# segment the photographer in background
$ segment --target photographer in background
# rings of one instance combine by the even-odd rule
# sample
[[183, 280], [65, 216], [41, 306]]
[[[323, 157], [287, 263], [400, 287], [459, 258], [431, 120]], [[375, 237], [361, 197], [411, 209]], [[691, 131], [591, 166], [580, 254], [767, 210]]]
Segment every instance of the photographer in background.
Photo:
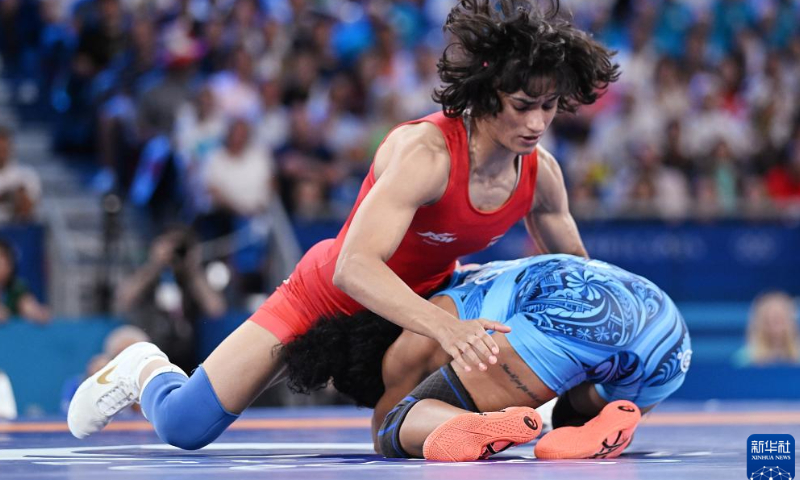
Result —
[[145, 264], [119, 285], [116, 305], [118, 311], [131, 324], [139, 327], [151, 337], [153, 342], [175, 359], [177, 364], [189, 372], [197, 366], [194, 325], [198, 320], [209, 318], [217, 318], [225, 313], [227, 306], [222, 294], [209, 285], [201, 261], [200, 248], [192, 231], [185, 226], [169, 228], [151, 244], [149, 257]]

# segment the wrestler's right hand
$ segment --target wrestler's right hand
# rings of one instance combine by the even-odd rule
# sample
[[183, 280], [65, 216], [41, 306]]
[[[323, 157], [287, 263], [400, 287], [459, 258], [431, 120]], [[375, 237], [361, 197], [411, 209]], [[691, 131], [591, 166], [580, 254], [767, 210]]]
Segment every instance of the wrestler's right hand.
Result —
[[447, 353], [467, 372], [471, 371], [472, 366], [476, 366], [483, 372], [488, 369], [486, 363], [495, 364], [499, 353], [499, 348], [487, 331], [491, 330], [503, 333], [509, 333], [511, 328], [498, 322], [485, 319], [470, 320], [451, 322], [441, 326], [436, 335], [436, 339]]

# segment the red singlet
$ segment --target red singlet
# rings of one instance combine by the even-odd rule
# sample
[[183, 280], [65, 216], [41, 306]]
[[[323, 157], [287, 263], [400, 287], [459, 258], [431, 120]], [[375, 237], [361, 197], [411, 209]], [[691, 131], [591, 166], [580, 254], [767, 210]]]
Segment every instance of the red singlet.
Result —
[[[387, 264], [413, 291], [426, 297], [449, 278], [459, 257], [481, 250], [499, 240], [509, 228], [526, 215], [532, 206], [537, 170], [537, 151], [522, 158], [519, 168], [519, 181], [510, 198], [499, 208], [490, 212], [479, 211], [471, 203], [469, 197], [469, 159], [467, 135], [461, 118], [448, 118], [439, 112], [401, 125], [429, 122], [437, 126], [443, 134], [451, 159], [448, 183], [444, 195], [435, 203], [418, 209], [402, 241]], [[283, 343], [307, 331], [318, 318], [342, 313], [348, 316], [365, 308], [333, 285], [332, 280], [337, 259], [354, 214], [375, 183], [374, 164], [364, 181], [355, 205], [347, 221], [336, 238], [322, 241], [311, 248], [302, 258], [291, 275], [250, 318], [274, 334]]]

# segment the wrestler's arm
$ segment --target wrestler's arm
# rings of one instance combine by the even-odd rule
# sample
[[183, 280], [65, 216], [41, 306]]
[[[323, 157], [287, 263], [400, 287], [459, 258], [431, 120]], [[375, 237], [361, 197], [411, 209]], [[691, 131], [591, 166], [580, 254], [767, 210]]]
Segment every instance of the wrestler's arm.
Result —
[[484, 361], [496, 361], [497, 346], [485, 330], [490, 329], [506, 332], [511, 330], [501, 324], [480, 319], [463, 323], [415, 294], [386, 264], [401, 242], [418, 208], [436, 201], [443, 195], [448, 183], [450, 160], [444, 139], [436, 127], [425, 123], [396, 129], [375, 157], [377, 181], [358, 209], [347, 233], [337, 263], [332, 283], [366, 308], [406, 329], [437, 340], [448, 353], [468, 371], [472, 364], [485, 371]]
[[583, 243], [574, 219], [569, 211], [568, 197], [561, 169], [553, 156], [543, 148], [539, 147], [538, 152], [538, 170], [534, 200], [532, 209], [525, 218], [525, 225], [539, 253], [566, 253], [589, 258]]

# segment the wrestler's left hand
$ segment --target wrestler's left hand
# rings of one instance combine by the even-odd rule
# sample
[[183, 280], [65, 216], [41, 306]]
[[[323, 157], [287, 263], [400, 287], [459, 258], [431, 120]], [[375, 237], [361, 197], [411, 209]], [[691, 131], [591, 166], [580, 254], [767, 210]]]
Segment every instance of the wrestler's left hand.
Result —
[[494, 365], [497, 361], [496, 356], [499, 352], [499, 348], [487, 331], [491, 330], [503, 333], [509, 333], [511, 328], [498, 322], [484, 319], [476, 319], [451, 323], [441, 328], [435, 338], [445, 351], [467, 372], [472, 370], [471, 364], [476, 366], [482, 371], [489, 369], [480, 357]]

